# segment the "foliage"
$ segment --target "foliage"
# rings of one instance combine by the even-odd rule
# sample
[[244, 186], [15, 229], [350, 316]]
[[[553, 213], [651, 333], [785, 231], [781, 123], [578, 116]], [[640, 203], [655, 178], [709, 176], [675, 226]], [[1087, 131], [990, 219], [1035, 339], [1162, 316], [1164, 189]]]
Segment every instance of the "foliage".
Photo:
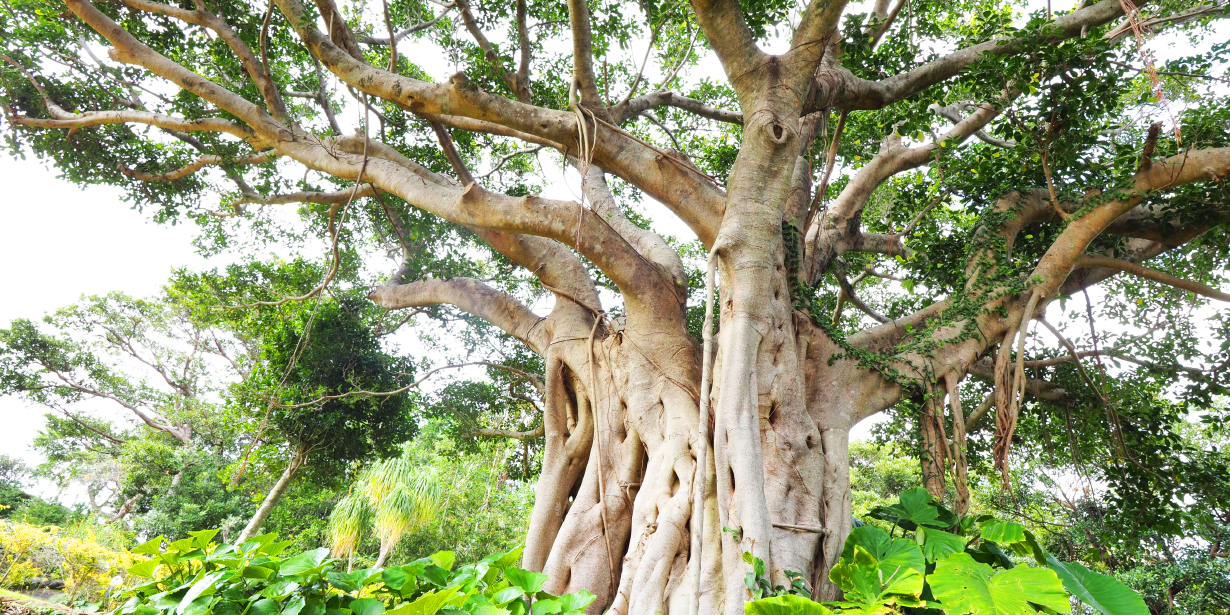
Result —
[[[824, 607], [840, 613], [912, 613], [919, 609], [929, 609], [951, 615], [1031, 615], [1035, 613], [1071, 612], [1071, 597], [1104, 615], [1147, 615], [1149, 611], [1141, 597], [1115, 578], [1093, 571], [1078, 562], [1063, 562], [1043, 550], [1033, 533], [1016, 523], [983, 514], [959, 519], [920, 487], [902, 493], [898, 502], [875, 508], [869, 516], [903, 530], [901, 538], [874, 525], [857, 526], [846, 539], [840, 561], [830, 570], [830, 579], [845, 593], [842, 601], [824, 603]], [[749, 602], [745, 612], [769, 615], [784, 602]]]
[[364, 532], [370, 526], [380, 543], [380, 565], [406, 532], [423, 525], [434, 517], [441, 502], [442, 486], [434, 468], [418, 464], [409, 445], [404, 445], [401, 456], [378, 461], [364, 468], [350, 488], [350, 492], [338, 502], [329, 518], [329, 536], [334, 556], [353, 556]]
[[275, 534], [264, 534], [238, 545], [218, 545], [211, 541], [218, 530], [202, 530], [176, 542], [157, 537], [132, 550], [152, 558], [129, 569], [131, 575], [150, 579], [124, 592], [130, 598], [116, 611], [117, 615], [199, 615], [203, 614], [314, 615], [349, 612], [355, 615], [424, 615], [473, 613], [487, 615], [527, 615], [534, 604], [536, 613], [579, 615], [595, 598], [586, 591], [557, 597], [541, 590], [547, 576], [515, 567], [522, 549], [489, 556], [474, 564], [454, 568], [455, 555], [445, 550], [402, 566], [344, 571], [342, 561], [328, 558], [328, 549], [322, 548], [287, 557], [280, 556], [290, 543], [277, 541]]
[[36, 577], [64, 581], [66, 598], [70, 604], [89, 603], [106, 605], [113, 597], [115, 578], [123, 578], [125, 570], [141, 559], [119, 545], [127, 541], [127, 536], [117, 534], [114, 529], [82, 523], [69, 527], [38, 525], [16, 521], [0, 520], [0, 587], [13, 587], [20, 586]]
[[[428, 555], [443, 547], [454, 552], [461, 561], [476, 561], [494, 550], [509, 550], [524, 541], [534, 500], [534, 484], [510, 478], [509, 459], [522, 457], [517, 448], [504, 441], [481, 442], [474, 451], [468, 442], [458, 442], [447, 436], [447, 427], [436, 422], [429, 422], [421, 428], [420, 434], [407, 448], [407, 453], [420, 468], [430, 468], [441, 489], [438, 509], [426, 522], [408, 529], [389, 556], [391, 562], [411, 561]], [[372, 536], [359, 543], [356, 561], [370, 563], [378, 557], [379, 545]]]

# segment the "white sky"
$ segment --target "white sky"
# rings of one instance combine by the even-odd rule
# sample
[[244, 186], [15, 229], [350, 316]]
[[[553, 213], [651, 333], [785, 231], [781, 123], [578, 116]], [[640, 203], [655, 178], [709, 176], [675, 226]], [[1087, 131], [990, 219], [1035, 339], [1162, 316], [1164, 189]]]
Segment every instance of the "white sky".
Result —
[[[56, 177], [56, 172], [33, 160], [17, 161], [0, 154], [0, 183], [9, 187], [0, 207], [7, 231], [0, 245], [0, 261], [8, 265], [0, 269], [0, 327], [7, 327], [12, 318], [38, 318], [85, 295], [119, 291], [138, 297], [155, 294], [176, 267], [203, 269], [224, 264], [195, 254], [191, 243], [196, 227], [191, 224], [173, 226], [151, 223], [148, 215], [135, 211], [122, 201], [119, 190], [106, 187], [92, 187], [82, 190]], [[10, 396], [0, 398], [0, 453], [20, 457], [35, 465], [41, 458], [28, 446], [43, 423], [44, 410]], [[439, 80], [456, 70], [440, 55], [406, 42], [401, 49], [417, 59], [437, 58], [436, 65], [424, 67]], [[1164, 36], [1150, 42], [1160, 60], [1191, 53], [1193, 47], [1185, 40]], [[560, 169], [543, 157], [543, 169], [550, 175], [545, 196], [571, 198], [578, 193], [575, 185], [570, 189], [558, 174]], [[660, 206], [650, 205], [647, 213], [661, 221], [665, 231], [690, 238], [682, 224]], [[627, 53], [639, 63], [646, 41], [634, 41]], [[851, 436], [855, 438], [866, 437], [873, 421], [864, 421]], [[701, 72], [721, 75], [715, 62], [704, 66]], [[343, 119], [343, 127], [358, 124]], [[647, 73], [652, 76], [658, 71], [651, 66]]]

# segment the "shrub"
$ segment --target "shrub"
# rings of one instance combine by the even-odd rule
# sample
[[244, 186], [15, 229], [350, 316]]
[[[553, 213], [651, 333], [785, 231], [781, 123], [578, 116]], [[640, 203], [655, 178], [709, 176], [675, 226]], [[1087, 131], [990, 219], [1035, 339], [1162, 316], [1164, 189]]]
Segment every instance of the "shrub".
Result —
[[59, 526], [0, 520], [0, 587], [17, 587], [27, 583], [36, 577], [63, 581], [68, 603], [96, 602], [108, 600], [113, 577], [120, 576], [137, 561], [133, 554], [121, 548], [112, 547], [109, 540], [100, 540], [98, 531], [86, 523], [66, 528]]
[[884, 614], [910, 612], [921, 609], [953, 615], [1026, 615], [1036, 613], [1070, 613], [1074, 598], [1103, 615], [1150, 615], [1142, 598], [1116, 579], [1093, 571], [1076, 562], [1063, 562], [1043, 550], [1033, 534], [1017, 523], [1000, 520], [988, 515], [973, 515], [959, 518], [934, 500], [922, 487], [903, 492], [898, 502], [871, 510], [869, 517], [892, 524], [891, 533], [870, 524], [855, 528], [847, 539], [839, 562], [831, 569], [829, 577], [844, 593], [844, 600], [819, 604], [798, 596], [798, 588], [772, 587], [759, 576], [764, 564], [751, 557], [755, 572], [746, 580], [753, 601], [746, 603], [745, 612], [749, 615], [792, 613], [815, 615], [835, 613]]
[[526, 615], [531, 612], [565, 615], [580, 615], [595, 597], [586, 591], [557, 597], [541, 590], [548, 576], [516, 568], [522, 548], [488, 557], [479, 562], [454, 569], [454, 554], [446, 551], [397, 567], [343, 571], [343, 560], [329, 558], [326, 547], [283, 558], [279, 557], [290, 541], [279, 542], [273, 534], [261, 535], [239, 545], [218, 545], [211, 542], [218, 530], [192, 532], [188, 538], [171, 542], [160, 536], [132, 550], [152, 557], [128, 569], [131, 575], [150, 579], [124, 593], [130, 598], [117, 610], [116, 615], [394, 615], [422, 615], [476, 613], [487, 615]]

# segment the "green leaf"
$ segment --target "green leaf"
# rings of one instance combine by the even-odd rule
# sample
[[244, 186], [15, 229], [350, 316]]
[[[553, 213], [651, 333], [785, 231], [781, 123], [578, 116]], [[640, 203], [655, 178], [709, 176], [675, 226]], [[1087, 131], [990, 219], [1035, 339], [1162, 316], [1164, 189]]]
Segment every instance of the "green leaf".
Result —
[[263, 598], [253, 603], [248, 611], [248, 615], [271, 615], [279, 612], [279, 604], [275, 601], [267, 598]]
[[455, 562], [455, 554], [451, 551], [439, 551], [431, 555], [430, 558], [436, 565], [446, 570], [451, 570]]
[[583, 611], [596, 599], [595, 595], [584, 589], [577, 592], [561, 595], [558, 599], [563, 609], [563, 613], [574, 613]]
[[920, 487], [902, 493], [898, 502], [887, 506], [877, 507], [870, 512], [872, 517], [897, 524], [907, 530], [913, 530], [919, 526], [923, 526], [946, 529], [956, 523], [956, 517], [951, 513], [936, 506], [930, 494], [924, 489]]
[[554, 615], [562, 612], [562, 606], [558, 599], [542, 599], [534, 602], [531, 611], [531, 615]]
[[195, 550], [195, 539], [190, 537], [169, 543], [167, 546], [167, 552], [180, 553], [184, 553]]
[[498, 605], [502, 605], [525, 596], [525, 592], [520, 587], [512, 586], [503, 589], [495, 593], [491, 598], [492, 602]]
[[268, 579], [273, 572], [271, 568], [260, 566], [247, 566], [241, 571], [241, 576], [245, 578], [258, 579]]
[[943, 605], [945, 613], [949, 615], [1036, 615], [1036, 610], [1030, 606], [1031, 602], [1058, 612], [1067, 613], [1071, 610], [1068, 595], [1054, 572], [1047, 569], [1021, 566], [996, 574], [990, 566], [977, 562], [968, 553], [958, 553], [937, 562], [935, 571], [926, 578], [935, 599]]
[[378, 600], [370, 598], [360, 598], [352, 601], [348, 606], [354, 615], [383, 615], [386, 610], [384, 604]]
[[511, 567], [505, 568], [505, 578], [512, 584], [521, 588], [528, 594], [532, 594], [540, 591], [548, 578], [546, 574], [528, 571], [515, 567]]
[[745, 615], [830, 615], [832, 611], [813, 601], [799, 596], [785, 595], [745, 603], [744, 608]]
[[894, 601], [893, 596], [907, 598], [911, 601], [917, 601], [923, 590], [923, 574], [914, 568], [901, 565], [895, 566], [888, 572], [883, 571], [878, 560], [862, 547], [855, 544], [852, 559], [848, 561], [844, 558], [830, 570], [830, 579], [844, 591], [848, 601], [864, 604], [874, 604]]
[[1024, 527], [1018, 523], [998, 520], [999, 519], [991, 519], [984, 522], [981, 527], [981, 536], [984, 540], [988, 540], [1003, 545], [1009, 545], [1013, 543], [1021, 542], [1025, 541]]
[[138, 554], [159, 554], [162, 542], [166, 540], [163, 536], [158, 536], [145, 542], [130, 550], [131, 553]]
[[189, 536], [193, 537], [193, 546], [196, 548], [205, 549], [220, 530], [216, 529], [206, 529], [208, 530], [203, 530], [188, 532]]
[[890, 578], [901, 568], [911, 568], [925, 575], [925, 563], [922, 550], [913, 542], [905, 538], [891, 539], [887, 533], [874, 526], [867, 525], [853, 529], [847, 539], [841, 557], [842, 561], [852, 561], [855, 546], [861, 546], [879, 562], [879, 566], [884, 578]]
[[310, 551], [306, 551], [282, 561], [279, 567], [279, 573], [284, 576], [288, 576], [301, 574], [319, 566], [325, 561], [330, 551], [326, 548], [320, 548]]
[[306, 605], [306, 599], [302, 596], [294, 596], [285, 602], [282, 611], [282, 615], [299, 615]]
[[279, 579], [265, 587], [260, 593], [260, 595], [280, 602], [284, 600], [299, 587], [299, 583], [286, 579]]
[[933, 528], [919, 527], [916, 531], [916, 541], [921, 547], [923, 555], [928, 563], [932, 563], [964, 550], [966, 541], [963, 537], [941, 530]]
[[508, 552], [503, 554], [493, 561], [493, 565], [500, 568], [505, 568], [516, 563], [517, 563], [520, 559], [525, 546], [521, 545]]
[[435, 615], [451, 599], [460, 592], [460, 588], [453, 587], [436, 591], [428, 592], [414, 601], [405, 603], [392, 610], [387, 612], [387, 615]]
[[197, 597], [207, 596], [213, 593], [216, 582], [231, 571], [219, 571], [204, 576], [193, 584], [189, 589], [180, 602], [177, 608], [178, 615], [183, 615], [191, 604], [199, 598]]
[[1085, 604], [1095, 609], [1104, 615], [1148, 615], [1150, 611], [1141, 597], [1127, 586], [1112, 577], [1095, 572], [1076, 562], [1061, 562], [1047, 553], [1047, 566], [1056, 573], [1067, 590]]
[[475, 612], [476, 615], [510, 615], [511, 611], [506, 609], [491, 605], [480, 605]]
[[141, 577], [150, 578], [154, 578], [155, 569], [162, 563], [158, 560], [152, 559], [137, 563], [127, 569], [128, 574]]

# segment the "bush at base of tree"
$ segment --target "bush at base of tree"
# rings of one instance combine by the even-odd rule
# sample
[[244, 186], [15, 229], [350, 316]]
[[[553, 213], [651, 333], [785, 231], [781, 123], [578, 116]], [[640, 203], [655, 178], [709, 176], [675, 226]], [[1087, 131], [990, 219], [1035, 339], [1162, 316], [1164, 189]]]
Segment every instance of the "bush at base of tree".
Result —
[[219, 530], [203, 530], [177, 541], [169, 541], [160, 536], [132, 550], [151, 558], [128, 569], [130, 575], [150, 580], [124, 592], [129, 598], [114, 615], [320, 615], [350, 613], [354, 615], [419, 615], [478, 613], [485, 615], [525, 615], [531, 612], [564, 615], [580, 615], [595, 597], [586, 591], [556, 596], [541, 590], [548, 576], [515, 567], [521, 556], [521, 548], [487, 557], [477, 563], [454, 568], [455, 554], [446, 550], [399, 567], [345, 570], [346, 561], [328, 558], [328, 549], [322, 548], [283, 558], [281, 554], [291, 542], [279, 542], [274, 534], [263, 534], [237, 545], [219, 545], [211, 541]]
[[[986, 515], [958, 517], [935, 500], [921, 487], [902, 493], [898, 502], [871, 510], [870, 517], [893, 525], [891, 533], [870, 524], [855, 528], [847, 538], [839, 561], [830, 571], [829, 577], [844, 593], [844, 600], [816, 603], [806, 598], [810, 590], [798, 580], [791, 587], [773, 586], [764, 579], [765, 563], [747, 554], [743, 557], [754, 567], [745, 580], [753, 602], [746, 603], [746, 615], [798, 615], [914, 613], [921, 609], [947, 615], [1023, 615], [1072, 612], [1073, 599], [1103, 615], [1149, 615], [1149, 610], [1142, 598], [1119, 580], [1090, 570], [1078, 562], [1063, 562], [1043, 550], [1035, 536], [1022, 525]], [[893, 536], [899, 528], [902, 537]]]

